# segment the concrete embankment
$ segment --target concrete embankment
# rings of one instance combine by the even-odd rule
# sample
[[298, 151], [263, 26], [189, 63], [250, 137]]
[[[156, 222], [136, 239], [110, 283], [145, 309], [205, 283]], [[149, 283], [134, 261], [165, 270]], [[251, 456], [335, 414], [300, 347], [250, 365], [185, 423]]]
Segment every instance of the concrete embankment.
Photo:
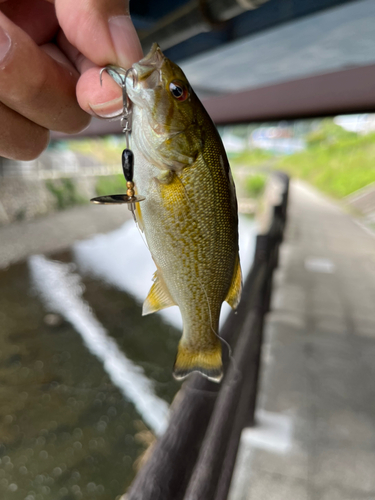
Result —
[[13, 177], [2, 177], [0, 180], [0, 225], [8, 224], [15, 221], [28, 220], [38, 216], [47, 214], [70, 205], [86, 203], [91, 197], [95, 196], [96, 192], [95, 188], [97, 180], [97, 176], [71, 177], [64, 177], [52, 179], [36, 178], [30, 177], [15, 176]]

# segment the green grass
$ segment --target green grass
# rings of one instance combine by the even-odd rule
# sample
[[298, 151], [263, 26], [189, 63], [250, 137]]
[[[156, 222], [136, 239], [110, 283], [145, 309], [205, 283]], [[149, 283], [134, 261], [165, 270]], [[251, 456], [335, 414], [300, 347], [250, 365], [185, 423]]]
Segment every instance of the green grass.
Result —
[[[249, 150], [235, 156], [230, 162], [233, 167], [248, 165], [250, 167], [266, 166], [285, 171], [293, 177], [302, 179], [315, 186], [322, 191], [336, 198], [342, 198], [375, 181], [375, 133], [364, 135], [359, 135], [353, 132], [349, 132], [334, 123], [330, 117], [321, 121], [317, 129], [306, 137], [307, 147], [305, 151], [288, 156], [276, 156], [271, 153], [260, 150]], [[253, 180], [250, 176], [248, 180], [250, 193], [257, 190], [257, 179]], [[255, 183], [254, 187], [251, 183]]]
[[251, 198], [258, 198], [263, 192], [266, 185], [267, 180], [267, 176], [262, 174], [254, 174], [246, 178], [245, 183], [245, 188], [248, 194]]
[[342, 198], [375, 181], [375, 133], [362, 136], [345, 130], [333, 123], [332, 119], [325, 119], [321, 124], [320, 128], [308, 137], [308, 147], [305, 151], [280, 159], [276, 167], [287, 172], [292, 176], [303, 179], [332, 196]]
[[249, 149], [251, 150], [246, 150], [240, 153], [233, 153], [229, 156], [231, 167], [236, 168], [236, 166], [243, 166], [245, 165], [250, 167], [257, 166], [261, 165], [273, 159], [274, 155], [271, 153], [264, 150], [258, 149]]
[[47, 188], [55, 198], [56, 207], [60, 210], [79, 204], [83, 204], [89, 202], [84, 197], [80, 195], [73, 180], [69, 178], [61, 178], [63, 179], [50, 180], [52, 179], [46, 181], [46, 186]]
[[122, 174], [115, 175], [103, 176], [98, 177], [97, 182], [95, 187], [97, 196], [101, 196], [113, 194], [117, 194], [126, 193], [126, 182]]
[[121, 155], [124, 148], [126, 147], [125, 142], [125, 138], [121, 136], [106, 136], [98, 138], [88, 138], [77, 140], [67, 140], [66, 144], [69, 149], [75, 152], [94, 158], [104, 165], [113, 164], [117, 164], [121, 165]]

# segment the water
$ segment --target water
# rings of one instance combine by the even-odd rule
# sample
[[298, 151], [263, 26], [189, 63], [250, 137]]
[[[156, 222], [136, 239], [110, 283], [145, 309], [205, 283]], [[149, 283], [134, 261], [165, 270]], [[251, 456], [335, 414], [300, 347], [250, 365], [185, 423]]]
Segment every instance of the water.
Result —
[[[165, 428], [168, 422], [168, 408], [180, 386], [172, 377], [171, 372], [180, 335], [181, 321], [177, 307], [144, 317], [140, 316], [142, 303], [150, 287], [154, 266], [147, 249], [130, 222], [117, 231], [77, 243], [67, 252], [47, 256], [38, 255], [0, 272], [0, 498], [4, 500], [106, 500], [118, 498], [126, 491], [148, 447]], [[254, 240], [254, 223], [243, 218], [241, 232], [242, 264], [245, 270], [251, 266]]]

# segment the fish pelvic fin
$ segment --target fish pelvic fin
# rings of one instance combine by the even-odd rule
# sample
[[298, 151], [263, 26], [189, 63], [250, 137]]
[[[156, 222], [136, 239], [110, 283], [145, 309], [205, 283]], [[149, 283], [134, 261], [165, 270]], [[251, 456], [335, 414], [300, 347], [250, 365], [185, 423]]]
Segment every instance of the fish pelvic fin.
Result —
[[142, 316], [147, 315], [160, 310], [171, 306], [176, 305], [169, 292], [163, 280], [159, 275], [158, 271], [156, 271], [153, 278], [154, 282], [145, 301], [144, 302], [142, 312]]
[[173, 370], [173, 375], [175, 379], [180, 380], [185, 379], [191, 372], [198, 372], [212, 381], [219, 383], [223, 376], [222, 353], [221, 343], [218, 338], [216, 343], [208, 348], [204, 349], [194, 349], [187, 344], [187, 345], [181, 340], [178, 347], [177, 355]]
[[[141, 211], [140, 203], [135, 203], [136, 207], [135, 208], [135, 214], [138, 226], [141, 232], [144, 233], [144, 226], [143, 219]], [[137, 193], [137, 190], [134, 191]]]
[[231, 309], [236, 309], [239, 303], [241, 297], [242, 289], [242, 275], [239, 257], [237, 254], [237, 257], [233, 276], [231, 285], [226, 298], [226, 302], [233, 308]]

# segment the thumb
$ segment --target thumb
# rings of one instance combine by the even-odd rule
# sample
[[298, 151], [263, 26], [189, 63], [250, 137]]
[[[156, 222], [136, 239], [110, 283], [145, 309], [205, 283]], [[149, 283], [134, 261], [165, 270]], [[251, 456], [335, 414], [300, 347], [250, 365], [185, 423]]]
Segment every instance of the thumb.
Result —
[[128, 0], [55, 0], [56, 13], [59, 23], [69, 42], [73, 45], [86, 57], [99, 67], [108, 64], [113, 64], [128, 68], [143, 56], [139, 39], [129, 14]]

